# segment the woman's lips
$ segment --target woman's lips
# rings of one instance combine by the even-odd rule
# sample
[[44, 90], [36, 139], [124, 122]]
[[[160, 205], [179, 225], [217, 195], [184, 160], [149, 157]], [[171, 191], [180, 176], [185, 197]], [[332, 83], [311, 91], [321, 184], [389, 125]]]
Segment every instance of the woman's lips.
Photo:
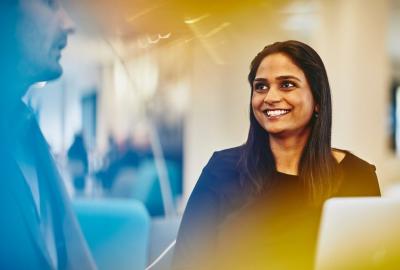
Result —
[[262, 112], [269, 118], [276, 118], [287, 114], [292, 110], [287, 109], [267, 109]]

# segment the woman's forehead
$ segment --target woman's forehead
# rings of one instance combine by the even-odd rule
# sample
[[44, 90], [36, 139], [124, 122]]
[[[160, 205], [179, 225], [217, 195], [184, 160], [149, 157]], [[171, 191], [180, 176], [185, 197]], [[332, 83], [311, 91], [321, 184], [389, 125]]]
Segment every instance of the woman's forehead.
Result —
[[305, 77], [304, 73], [293, 61], [290, 57], [282, 53], [275, 53], [265, 57], [261, 62], [257, 70], [256, 74], [256, 78], [260, 77], [264, 78], [271, 77], [270, 79], [278, 77], [289, 76], [294, 76], [300, 79], [304, 79]]

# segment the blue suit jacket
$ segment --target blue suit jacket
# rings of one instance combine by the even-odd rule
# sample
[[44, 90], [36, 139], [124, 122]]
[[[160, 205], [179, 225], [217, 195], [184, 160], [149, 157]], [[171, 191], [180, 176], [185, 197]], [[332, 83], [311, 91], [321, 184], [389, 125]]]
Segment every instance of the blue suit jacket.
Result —
[[[0, 269], [54, 269], [46, 247], [46, 243], [41, 233], [37, 220], [37, 214], [31, 192], [22, 171], [14, 157], [8, 149], [10, 140], [6, 135], [8, 131], [2, 123], [0, 130], [0, 219]], [[35, 122], [36, 126], [29, 135], [35, 148], [38, 161], [37, 168], [39, 180], [46, 186], [51, 207], [58, 262], [58, 269], [95, 269], [95, 265], [71, 208], [69, 199], [46, 142]]]

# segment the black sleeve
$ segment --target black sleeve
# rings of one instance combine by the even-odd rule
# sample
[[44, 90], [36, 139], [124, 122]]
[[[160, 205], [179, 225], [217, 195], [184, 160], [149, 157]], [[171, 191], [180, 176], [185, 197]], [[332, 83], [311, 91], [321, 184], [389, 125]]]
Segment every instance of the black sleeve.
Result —
[[210, 167], [211, 159], [209, 163], [204, 169], [190, 197], [184, 213], [178, 234], [174, 255], [173, 264], [173, 269], [212, 269], [213, 257], [218, 224], [219, 217], [220, 201], [218, 192], [212, 188], [212, 183], [216, 181], [215, 175]]
[[374, 165], [368, 164], [363, 164], [360, 166], [357, 164], [351, 164], [345, 168], [344, 175], [344, 182], [342, 187], [340, 191], [340, 196], [380, 196], [381, 194], [378, 179], [375, 171], [376, 169]]
[[364, 183], [363, 183], [366, 195], [369, 196], [381, 196], [381, 194], [378, 179], [376, 173], [376, 167], [372, 165], [370, 165], [370, 169], [368, 174], [366, 175]]

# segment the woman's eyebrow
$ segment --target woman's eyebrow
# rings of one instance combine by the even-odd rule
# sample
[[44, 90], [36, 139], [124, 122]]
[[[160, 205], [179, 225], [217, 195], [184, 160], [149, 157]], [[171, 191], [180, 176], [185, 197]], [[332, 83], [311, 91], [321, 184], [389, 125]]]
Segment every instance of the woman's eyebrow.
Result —
[[268, 80], [264, 78], [256, 78], [255, 77], [254, 82], [267, 82]]
[[277, 80], [280, 80], [293, 79], [298, 81], [301, 82], [301, 80], [295, 76], [291, 75], [284, 75], [276, 77]]

